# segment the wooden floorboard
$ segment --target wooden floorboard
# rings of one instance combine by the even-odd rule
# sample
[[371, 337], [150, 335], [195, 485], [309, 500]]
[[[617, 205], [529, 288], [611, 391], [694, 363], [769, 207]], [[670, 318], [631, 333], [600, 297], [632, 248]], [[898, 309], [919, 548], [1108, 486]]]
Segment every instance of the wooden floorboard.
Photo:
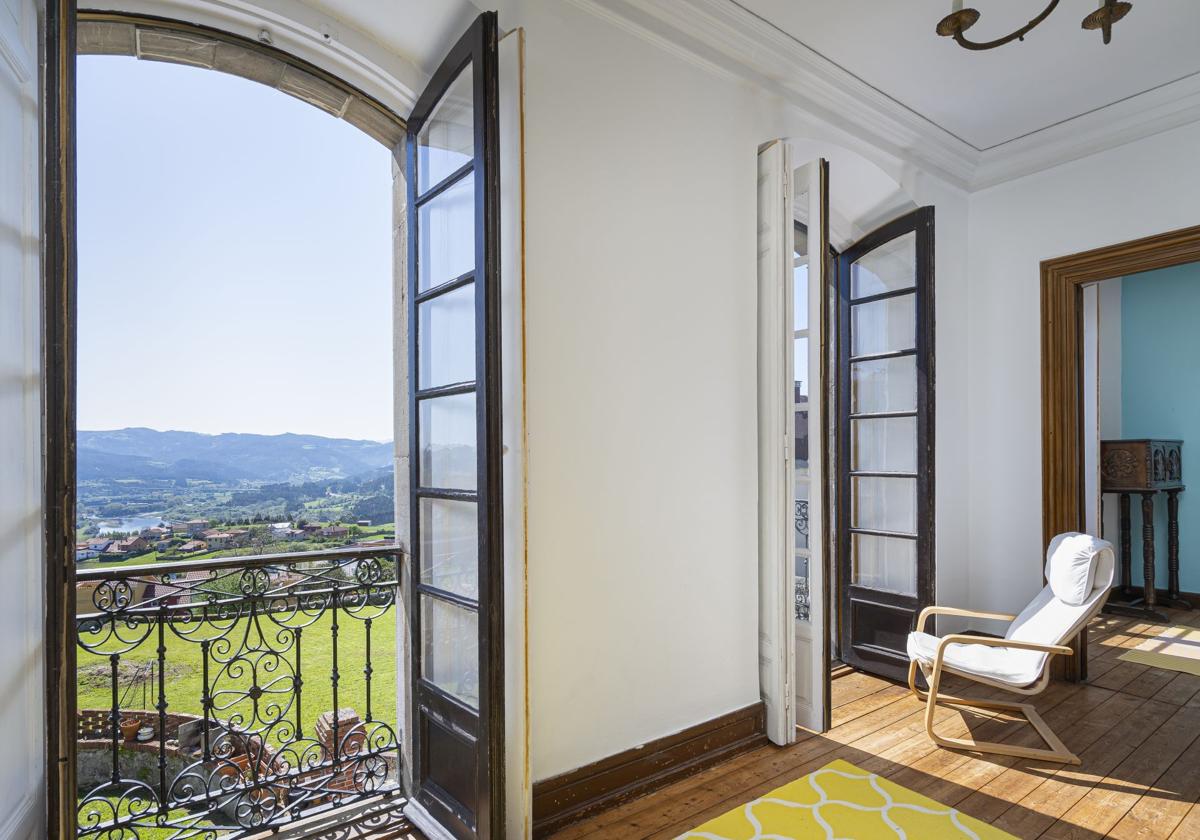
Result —
[[[797, 744], [761, 748], [556, 832], [554, 840], [625, 838], [629, 840], [667, 840], [839, 757], [1000, 828], [1019, 838], [1157, 840], [1200, 840], [1200, 677], [1122, 661], [1120, 655], [1158, 633], [1165, 626], [1139, 619], [1102, 615], [1090, 627], [1087, 683], [1053, 683], [1031, 702], [1083, 763], [1079, 767], [940, 749], [924, 733], [923, 706], [903, 687], [864, 673], [843, 672], [833, 680], [833, 728], [825, 734], [803, 734]], [[937, 732], [950, 737], [970, 737], [1030, 746], [1042, 746], [1030, 727], [1007, 713], [971, 714], [948, 708], [938, 710]], [[1200, 626], [1200, 612], [1170, 611], [1170, 623]], [[972, 685], [972, 697], [1004, 697], [1004, 693]]]

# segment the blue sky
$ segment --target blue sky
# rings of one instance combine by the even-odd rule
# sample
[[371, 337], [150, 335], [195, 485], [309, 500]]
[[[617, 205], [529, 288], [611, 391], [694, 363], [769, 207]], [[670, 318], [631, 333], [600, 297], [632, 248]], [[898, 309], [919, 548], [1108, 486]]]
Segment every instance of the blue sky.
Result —
[[392, 312], [391, 159], [385, 148], [350, 125], [275, 90], [227, 74], [124, 57], [88, 56], [79, 58], [78, 91], [79, 299], [79, 429], [107, 429], [133, 426], [206, 432], [303, 433], [381, 440], [392, 439]]

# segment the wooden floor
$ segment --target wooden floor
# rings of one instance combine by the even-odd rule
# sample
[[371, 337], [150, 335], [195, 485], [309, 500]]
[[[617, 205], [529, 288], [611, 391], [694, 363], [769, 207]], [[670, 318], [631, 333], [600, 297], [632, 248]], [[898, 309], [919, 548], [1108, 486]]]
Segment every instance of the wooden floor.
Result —
[[[923, 706], [902, 687], [856, 671], [833, 680], [833, 729], [822, 735], [807, 734], [789, 748], [763, 747], [557, 832], [554, 840], [613, 838], [667, 840], [840, 757], [996, 826], [1019, 838], [1200, 838], [1200, 677], [1117, 660], [1121, 652], [1156, 634], [1160, 627], [1140, 620], [1103, 615], [1091, 625], [1088, 683], [1053, 683], [1034, 702], [1047, 722], [1082, 759], [1081, 767], [941, 750], [930, 743], [923, 730]], [[970, 730], [975, 738], [1041, 746], [1031, 729], [1006, 716], [965, 716], [950, 709], [939, 713], [938, 733], [960, 737]], [[1200, 626], [1200, 614], [1175, 611], [1171, 622]], [[974, 696], [1000, 696], [975, 685]]]

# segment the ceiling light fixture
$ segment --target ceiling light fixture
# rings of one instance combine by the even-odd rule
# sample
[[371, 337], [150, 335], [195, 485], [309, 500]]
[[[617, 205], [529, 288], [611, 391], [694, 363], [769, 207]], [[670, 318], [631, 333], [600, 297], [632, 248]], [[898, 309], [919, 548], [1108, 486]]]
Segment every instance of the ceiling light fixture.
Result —
[[[1040, 24], [1056, 9], [1061, 0], [1051, 0], [1046, 8], [1024, 26], [1005, 36], [994, 40], [981, 42], [968, 39], [962, 34], [979, 20], [980, 12], [973, 8], [963, 8], [963, 0], [953, 0], [951, 13], [938, 23], [936, 30], [939, 35], [951, 37], [962, 47], [973, 50], [987, 50], [1002, 46], [1015, 40], [1024, 40], [1025, 35]], [[1119, 0], [1100, 0], [1100, 7], [1083, 19], [1082, 29], [1102, 31], [1104, 44], [1110, 44], [1112, 25], [1123, 18], [1132, 9], [1132, 3]]]

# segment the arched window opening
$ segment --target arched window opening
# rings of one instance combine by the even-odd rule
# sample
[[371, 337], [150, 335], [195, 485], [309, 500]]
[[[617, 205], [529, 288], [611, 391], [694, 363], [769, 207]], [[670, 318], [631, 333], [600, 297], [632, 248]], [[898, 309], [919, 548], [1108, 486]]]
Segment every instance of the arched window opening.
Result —
[[400, 649], [394, 343], [396, 260], [395, 173], [404, 124], [367, 97], [312, 68], [255, 45], [195, 29], [99, 19], [82, 21], [78, 33], [78, 283], [76, 660], [78, 837], [238, 837], [360, 800], [401, 797], [404, 763], [397, 688], [407, 675]]

